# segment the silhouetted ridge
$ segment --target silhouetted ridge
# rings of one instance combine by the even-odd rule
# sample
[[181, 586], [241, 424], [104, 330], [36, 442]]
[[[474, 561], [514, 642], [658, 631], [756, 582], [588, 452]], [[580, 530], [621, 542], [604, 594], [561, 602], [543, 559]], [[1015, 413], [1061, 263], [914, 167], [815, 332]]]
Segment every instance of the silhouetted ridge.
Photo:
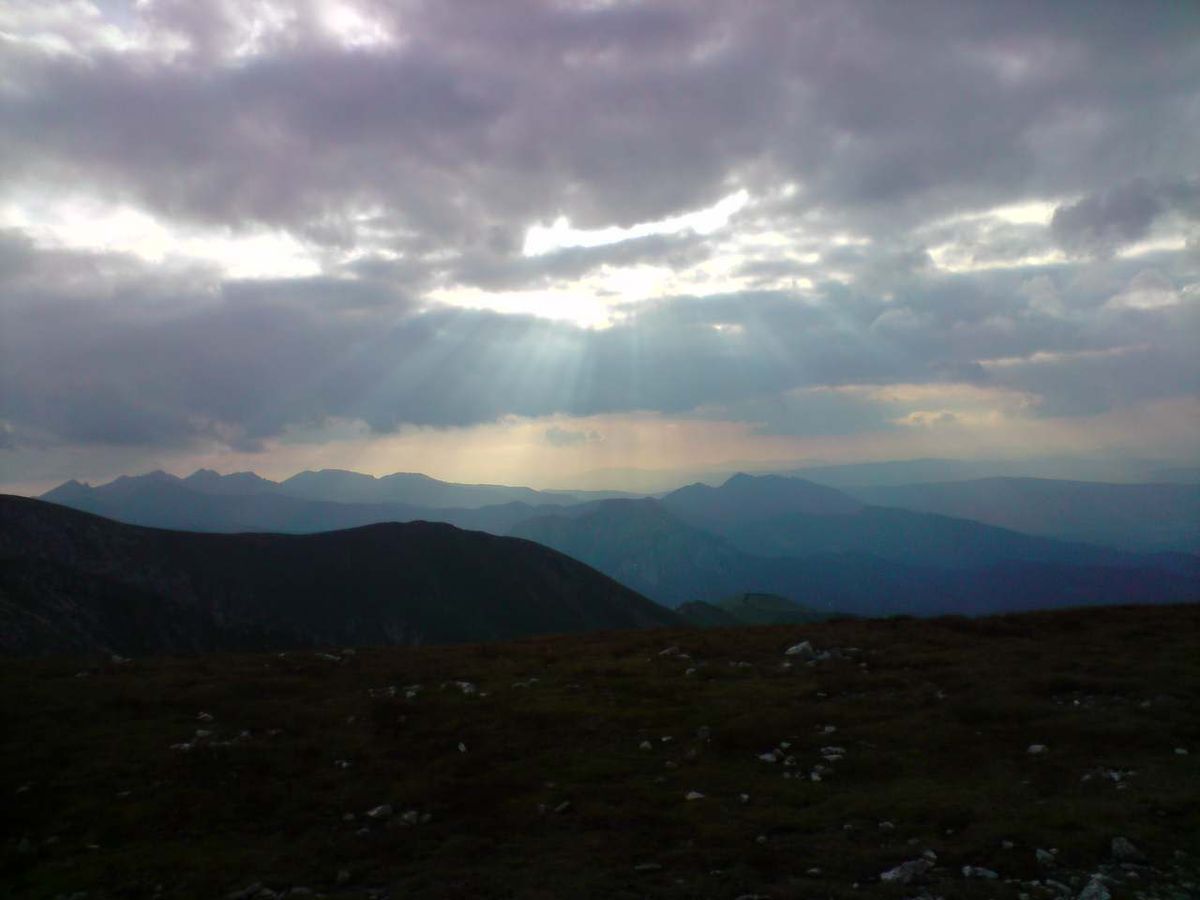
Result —
[[13, 654], [88, 650], [134, 652], [286, 647], [299, 645], [419, 643], [490, 639], [535, 634], [679, 624], [675, 615], [577, 561], [540, 545], [427, 522], [383, 524], [310, 535], [246, 534], [198, 534], [128, 526], [37, 500], [0, 495], [0, 620], [6, 624], [0, 650]]

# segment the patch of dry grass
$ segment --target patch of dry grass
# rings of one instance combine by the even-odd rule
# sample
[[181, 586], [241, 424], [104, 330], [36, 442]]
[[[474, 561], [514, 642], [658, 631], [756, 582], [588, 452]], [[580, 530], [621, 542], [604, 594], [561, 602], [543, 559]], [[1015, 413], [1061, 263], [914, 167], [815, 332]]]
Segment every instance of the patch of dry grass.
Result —
[[[277, 890], [299, 885], [336, 896], [562, 897], [912, 896], [917, 888], [880, 884], [878, 873], [929, 848], [939, 856], [929, 887], [948, 897], [1015, 897], [1014, 879], [1044, 878], [1034, 848], [1057, 847], [1061, 878], [1082, 877], [1106, 859], [1112, 836], [1126, 835], [1164, 869], [1195, 857], [1200, 811], [1200, 606], [1096, 609], [982, 619], [862, 620], [710, 631], [613, 633], [452, 647], [362, 649], [335, 663], [304, 652], [109, 662], [60, 660], [0, 662], [4, 816], [0, 887], [13, 896], [218, 897], [256, 881]], [[860, 648], [843, 658], [783, 669], [785, 647], [802, 638], [819, 648]], [[962, 865], [994, 868], [1001, 881], [964, 880]], [[794, 766], [757, 759], [785, 741]], [[844, 747], [845, 758], [828, 763], [820, 753], [827, 746]], [[387, 821], [365, 817], [380, 803], [395, 809]], [[414, 826], [400, 820], [409, 808], [431, 820]], [[687, 657], [659, 653], [674, 645]]]

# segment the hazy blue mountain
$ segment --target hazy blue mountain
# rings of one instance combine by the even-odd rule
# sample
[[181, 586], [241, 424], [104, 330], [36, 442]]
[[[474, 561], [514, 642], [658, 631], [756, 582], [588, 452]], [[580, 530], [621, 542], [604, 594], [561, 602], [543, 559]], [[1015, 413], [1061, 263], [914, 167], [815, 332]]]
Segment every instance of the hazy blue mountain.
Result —
[[208, 469], [200, 469], [180, 481], [182, 484], [190, 489], [204, 493], [230, 495], [242, 495], [279, 492], [279, 483], [265, 479], [253, 472], [242, 472], [223, 475]]
[[481, 484], [459, 484], [441, 481], [422, 474], [398, 473], [377, 478], [369, 475], [339, 470], [304, 471], [282, 482], [279, 489], [284, 494], [305, 499], [347, 503], [401, 503], [431, 508], [465, 508], [519, 502], [532, 504], [558, 504], [609, 495], [603, 492], [593, 494], [588, 492], [544, 492], [525, 487]]
[[1025, 478], [993, 478], [977, 480], [852, 489], [852, 493], [864, 502], [971, 519], [1032, 534], [1100, 543], [1136, 550], [1200, 551], [1200, 484], [1117, 484]]
[[1200, 575], [1194, 566], [1177, 566], [1148, 557], [1114, 555], [1123, 565], [1087, 565], [1056, 562], [1006, 561], [970, 569], [910, 565], [865, 554], [837, 553], [798, 558], [758, 556], [744, 551], [726, 539], [680, 521], [659, 501], [641, 500], [598, 503], [587, 514], [542, 516], [515, 525], [512, 534], [543, 543], [593, 566], [652, 599], [671, 607], [698, 600], [715, 603], [731, 595], [751, 592], [779, 595], [818, 612], [840, 612], [866, 615], [960, 613], [969, 614], [1097, 603], [1181, 602], [1200, 599]]
[[1189, 469], [1164, 467], [1163, 461], [1131, 458], [1036, 457], [1023, 459], [995, 460], [964, 460], [932, 458], [814, 466], [782, 471], [775, 474], [804, 478], [822, 484], [839, 488], [909, 484], [969, 480], [999, 477], [1060, 479], [1123, 483], [1196, 480], [1185, 476]]
[[577, 561], [530, 542], [462, 530], [440, 523], [389, 524], [311, 535], [245, 534], [200, 534], [129, 526], [38, 500], [0, 495], [0, 650], [11, 653], [180, 651], [341, 644], [381, 644], [477, 640], [534, 634], [681, 624], [677, 616]]
[[829, 613], [805, 607], [785, 597], [764, 593], [746, 592], [719, 600], [715, 605], [718, 609], [734, 618], [738, 622], [744, 624], [803, 624], [828, 618]]
[[[274, 496], [328, 503], [402, 507], [415, 510], [470, 509], [516, 503], [557, 506], [629, 495], [608, 491], [538, 490], [522, 487], [459, 484], [441, 481], [420, 474], [402, 473], [379, 477], [341, 470], [305, 471], [281, 482], [275, 482], [248, 471], [225, 475], [201, 468], [184, 479], [158, 470], [136, 476], [121, 476], [108, 483], [95, 486], [69, 481], [42, 495], [42, 499], [78, 508], [92, 509], [101, 497], [109, 503], [104, 514], [118, 514], [121, 510], [118, 502], [135, 495], [141, 501], [155, 490], [175, 486], [203, 494], [225, 496]], [[206, 530], [234, 530], [220, 525]], [[369, 516], [365, 521], [382, 521]], [[313, 530], [306, 527], [286, 530]]]
[[676, 490], [662, 497], [663, 505], [681, 519], [705, 527], [715, 526], [736, 527], [746, 522], [799, 513], [822, 516], [852, 514], [862, 509], [863, 503], [840, 491], [802, 479], [777, 476], [752, 476], [740, 473], [729, 478], [718, 488], [700, 482]]
[[[314, 533], [385, 522], [438, 521], [503, 535], [519, 520], [560, 509], [556, 506], [531, 507], [520, 502], [468, 509], [429, 508], [399, 503], [340, 503], [302, 499], [263, 489], [241, 495], [224, 490], [209, 492], [195, 489], [192, 478], [153, 475], [122, 479], [94, 488], [71, 481], [43, 495], [42, 499], [130, 524], [190, 531], [231, 533], [240, 532]], [[255, 481], [242, 482], [254, 491]], [[233, 487], [226, 481], [220, 487]]]
[[1064, 562], [1079, 564], [1121, 564], [1122, 558], [1109, 549], [1050, 540], [968, 520], [905, 510], [867, 506], [843, 492], [800, 479], [738, 474], [719, 487], [693, 485], [662, 497], [663, 506], [683, 521], [724, 537], [741, 550], [760, 556], [800, 558], [833, 553], [869, 554], [899, 563], [957, 568], [977, 567], [1007, 561]]
[[743, 624], [737, 618], [713, 604], [703, 601], [691, 601], [676, 607], [676, 612], [689, 623], [697, 627], [704, 628], [737, 627]]

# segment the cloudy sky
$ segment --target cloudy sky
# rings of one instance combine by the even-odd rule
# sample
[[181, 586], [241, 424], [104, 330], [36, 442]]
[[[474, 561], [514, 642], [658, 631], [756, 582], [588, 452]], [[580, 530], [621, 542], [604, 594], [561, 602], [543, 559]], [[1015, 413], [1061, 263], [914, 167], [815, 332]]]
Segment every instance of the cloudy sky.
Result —
[[0, 5], [0, 488], [27, 489], [160, 467], [183, 474], [200, 465], [279, 476], [323, 466], [550, 486], [603, 481], [597, 470], [757, 466], [924, 456], [1121, 455], [1195, 461], [1200, 446], [1200, 8], [1187, 2], [616, 2], [276, 0], [8, 0]]

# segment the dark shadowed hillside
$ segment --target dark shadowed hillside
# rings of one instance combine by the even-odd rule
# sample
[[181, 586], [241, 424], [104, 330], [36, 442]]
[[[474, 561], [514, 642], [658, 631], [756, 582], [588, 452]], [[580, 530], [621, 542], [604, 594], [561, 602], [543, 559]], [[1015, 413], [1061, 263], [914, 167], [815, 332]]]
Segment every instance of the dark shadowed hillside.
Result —
[[124, 653], [331, 644], [400, 644], [504, 638], [529, 634], [653, 626], [679, 622], [671, 613], [582, 564], [544, 547], [433, 523], [389, 524], [306, 536], [193, 534], [128, 526], [36, 500], [5, 496], [0, 497], [0, 602], [4, 653], [30, 653], [104, 650]]

